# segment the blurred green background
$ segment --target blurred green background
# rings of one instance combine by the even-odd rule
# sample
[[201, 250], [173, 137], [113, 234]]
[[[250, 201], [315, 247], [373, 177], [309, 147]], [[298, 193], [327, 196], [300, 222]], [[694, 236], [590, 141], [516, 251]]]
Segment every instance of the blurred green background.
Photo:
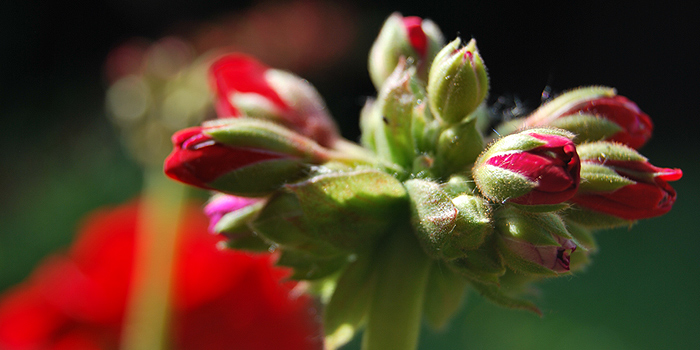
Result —
[[[384, 19], [393, 11], [430, 18], [440, 26], [448, 40], [457, 36], [476, 38], [492, 79], [490, 102], [502, 95], [517, 96], [526, 107], [535, 109], [546, 86], [556, 92], [581, 85], [600, 84], [616, 87], [619, 93], [635, 101], [656, 122], [655, 136], [641, 151], [657, 166], [682, 168], [685, 177], [672, 185], [679, 193], [674, 209], [666, 216], [641, 222], [633, 227], [598, 233], [600, 249], [588, 271], [543, 283], [538, 303], [545, 317], [495, 307], [473, 293], [449, 328], [439, 331], [424, 329], [420, 349], [700, 349], [700, 281], [700, 264], [695, 256], [700, 239], [695, 227], [693, 198], [700, 198], [697, 155], [699, 148], [697, 105], [700, 77], [697, 59], [700, 55], [696, 33], [700, 26], [697, 20], [698, 5], [657, 5], [596, 3], [511, 4], [503, 2], [432, 2], [424, 6], [389, 1], [380, 3], [341, 3], [353, 21], [354, 38], [344, 57], [320, 69], [296, 71], [317, 86], [348, 139], [358, 139], [357, 117], [365, 97], [375, 94], [365, 69], [367, 52]], [[102, 69], [108, 52], [134, 36], [155, 40], [166, 35], [187, 33], [189, 29], [227, 14], [244, 13], [261, 2], [214, 1], [117, 0], [88, 2], [34, 0], [7, 2], [0, 13], [0, 150], [0, 291], [22, 280], [44, 256], [69, 244], [82, 216], [101, 205], [120, 203], [139, 194], [142, 170], [127, 154], [105, 113], [104, 96], [108, 84]], [[359, 348], [356, 340], [345, 348]]]

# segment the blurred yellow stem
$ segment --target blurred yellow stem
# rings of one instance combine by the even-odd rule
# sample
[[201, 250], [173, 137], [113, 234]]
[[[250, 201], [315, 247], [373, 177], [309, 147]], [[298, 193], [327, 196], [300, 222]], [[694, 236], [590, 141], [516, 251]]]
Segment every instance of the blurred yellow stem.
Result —
[[175, 254], [178, 228], [186, 192], [186, 187], [166, 178], [161, 167], [145, 169], [144, 186], [140, 203], [133, 278], [126, 312], [121, 344], [121, 350], [163, 350], [168, 348], [168, 335], [170, 294], [173, 277], [173, 263]]

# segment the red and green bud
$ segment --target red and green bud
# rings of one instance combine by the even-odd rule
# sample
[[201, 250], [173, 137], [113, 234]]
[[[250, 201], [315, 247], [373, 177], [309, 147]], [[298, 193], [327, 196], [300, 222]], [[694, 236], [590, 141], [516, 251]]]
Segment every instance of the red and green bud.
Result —
[[215, 190], [236, 195], [253, 197], [266, 195], [279, 188], [282, 184], [299, 179], [307, 173], [310, 164], [321, 164], [329, 160], [328, 151], [309, 139], [273, 123], [247, 118], [237, 118], [207, 124], [203, 127], [196, 127], [183, 130], [175, 134], [172, 139], [175, 148], [165, 161], [165, 173], [170, 177], [181, 182], [201, 188]]
[[213, 233], [220, 233], [228, 231], [234, 231], [240, 227], [241, 219], [248, 217], [250, 213], [255, 212], [255, 208], [260, 206], [264, 201], [258, 198], [251, 198], [222, 194], [217, 194], [211, 198], [203, 210], [209, 219], [209, 231]]
[[492, 201], [500, 203], [509, 202], [526, 205], [546, 205], [562, 203], [572, 198], [578, 189], [580, 178], [580, 163], [576, 148], [572, 140], [573, 135], [566, 131], [555, 129], [531, 129], [499, 139], [480, 155], [473, 170], [474, 179], [481, 193]]
[[486, 98], [489, 87], [489, 83], [486, 68], [476, 46], [476, 42], [473, 38], [466, 46], [460, 48], [461, 39], [457, 38], [442, 49], [436, 56], [430, 69], [427, 89], [430, 103], [431, 110], [435, 116], [449, 124], [454, 124], [463, 120], [473, 113]]
[[[676, 192], [667, 182], [679, 180], [682, 176], [681, 169], [661, 168], [650, 164], [647, 159], [631, 148], [623, 145], [609, 142], [596, 142], [582, 145], [578, 148], [582, 163], [581, 172], [582, 180], [580, 190], [571, 200], [581, 209], [607, 215], [627, 221], [631, 221], [663, 215], [671, 209], [676, 199]], [[577, 216], [585, 213], [575, 214], [573, 209], [570, 215]]]
[[211, 78], [217, 94], [216, 108], [220, 118], [245, 116], [272, 120], [286, 126], [326, 147], [331, 147], [339, 137], [337, 127], [330, 116], [320, 95], [306, 80], [287, 72], [270, 68], [250, 57], [240, 54], [232, 54], [221, 57], [211, 67]]
[[250, 251], [257, 251], [264, 252], [270, 250], [270, 243], [266, 241], [252, 231], [248, 225], [260, 211], [265, 204], [265, 200], [257, 198], [251, 198], [222, 194], [216, 194], [210, 200], [204, 208], [204, 212], [210, 219], [209, 230], [212, 233], [220, 234], [228, 238], [226, 242], [227, 247], [234, 249], [242, 249]]
[[398, 13], [394, 13], [387, 19], [371, 49], [369, 59], [369, 68], [370, 76], [377, 90], [380, 90], [384, 82], [395, 69], [401, 56], [415, 65], [419, 76], [421, 80], [427, 81], [428, 69], [436, 54], [444, 44], [444, 39], [440, 30], [432, 21], [415, 17], [404, 17]]
[[635, 103], [624, 97], [616, 94], [615, 89], [597, 86], [574, 89], [560, 95], [542, 106], [523, 121], [522, 127], [536, 127], [551, 126], [571, 131], [577, 135], [575, 141], [579, 143], [587, 141], [595, 141], [604, 140], [622, 143], [630, 147], [637, 149], [644, 145], [651, 136], [653, 128], [651, 120], [647, 114], [643, 113]]
[[495, 225], [499, 235], [498, 246], [502, 256], [509, 267], [518, 272], [541, 275], [549, 275], [569, 272], [571, 263], [570, 254], [577, 249], [577, 245], [573, 238], [568, 232], [564, 223], [560, 217], [553, 213], [528, 213], [513, 209], [505, 209], [498, 212]]

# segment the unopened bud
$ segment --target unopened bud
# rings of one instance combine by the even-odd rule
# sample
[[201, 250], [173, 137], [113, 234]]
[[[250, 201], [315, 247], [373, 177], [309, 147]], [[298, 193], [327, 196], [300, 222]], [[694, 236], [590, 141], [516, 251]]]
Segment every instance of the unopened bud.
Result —
[[482, 194], [491, 200], [500, 203], [508, 201], [516, 204], [533, 205], [558, 204], [569, 199], [575, 194], [579, 184], [580, 164], [578, 155], [570, 133], [556, 129], [531, 129], [515, 134], [509, 135], [493, 143], [478, 159], [473, 170], [475, 182]]
[[369, 68], [370, 76], [377, 90], [380, 90], [386, 79], [395, 69], [401, 57], [411, 61], [416, 67], [420, 80], [427, 81], [427, 72], [433, 58], [444, 44], [444, 39], [440, 30], [432, 21], [415, 17], [404, 17], [398, 13], [394, 13], [387, 19], [371, 49], [369, 59]]
[[465, 119], [477, 109], [487, 96], [489, 85], [486, 69], [476, 46], [476, 42], [473, 38], [466, 46], [460, 48], [461, 39], [457, 38], [442, 49], [435, 58], [431, 67], [427, 89], [430, 103], [430, 107], [434, 115], [449, 124], [457, 123]]

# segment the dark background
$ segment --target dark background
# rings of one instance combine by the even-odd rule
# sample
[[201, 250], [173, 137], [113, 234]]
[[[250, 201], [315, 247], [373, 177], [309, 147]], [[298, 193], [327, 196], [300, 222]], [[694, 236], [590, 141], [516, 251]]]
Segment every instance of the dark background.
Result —
[[[317, 86], [348, 138], [357, 139], [357, 116], [364, 97], [375, 94], [365, 69], [367, 51], [383, 20], [393, 11], [434, 19], [449, 41], [457, 35], [476, 38], [491, 78], [491, 103], [499, 95], [516, 95], [529, 107], [535, 109], [546, 86], [557, 92], [582, 85], [599, 84], [616, 87], [619, 93], [635, 101], [655, 121], [655, 135], [641, 151], [657, 166], [683, 168], [685, 177], [674, 185], [679, 194], [674, 210], [664, 217], [644, 221], [633, 227], [598, 233], [601, 248], [588, 271], [544, 283], [540, 302], [545, 318], [494, 307], [472, 294], [455, 322], [441, 334], [426, 330], [420, 347], [428, 349], [527, 349], [565, 347], [571, 349], [617, 349], [700, 348], [696, 332], [700, 327], [700, 265], [696, 257], [699, 240], [693, 200], [700, 197], [697, 181], [699, 145], [697, 111], [700, 78], [698, 32], [700, 11], [696, 5], [651, 4], [602, 2], [531, 4], [484, 1], [480, 3], [431, 1], [422, 6], [397, 2], [352, 3], [360, 32], [344, 66], [307, 78]], [[243, 10], [257, 1], [213, 1], [119, 0], [82, 2], [64, 1], [14, 1], [5, 3], [0, 12], [0, 202], [0, 290], [22, 280], [44, 255], [69, 243], [81, 216], [98, 206], [123, 202], [139, 193], [141, 169], [124, 153], [103, 109], [104, 95], [107, 84], [101, 69], [108, 51], [135, 36], [155, 40], [188, 24]]]

